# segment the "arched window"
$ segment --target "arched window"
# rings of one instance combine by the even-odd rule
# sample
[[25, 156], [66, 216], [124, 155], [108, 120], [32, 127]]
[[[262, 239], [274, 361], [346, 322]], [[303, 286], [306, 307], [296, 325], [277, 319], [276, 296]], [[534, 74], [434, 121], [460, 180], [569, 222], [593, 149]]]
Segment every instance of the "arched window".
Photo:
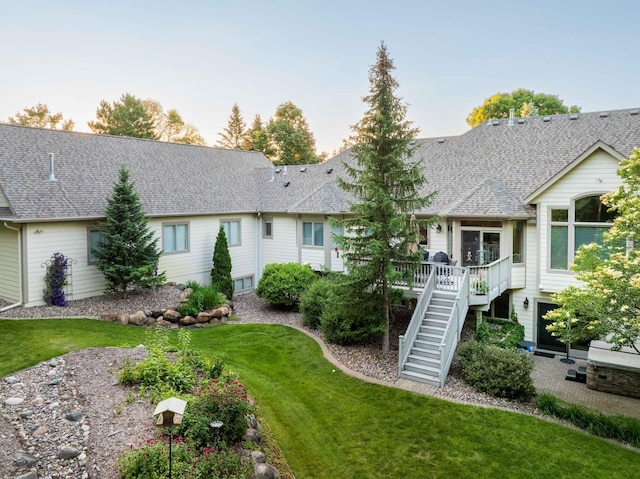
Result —
[[582, 245], [593, 243], [603, 244], [603, 233], [611, 227], [616, 213], [609, 211], [602, 203], [600, 195], [592, 195], [576, 199], [570, 208], [551, 208], [550, 263], [550, 269], [567, 270], [574, 257], [576, 251]]

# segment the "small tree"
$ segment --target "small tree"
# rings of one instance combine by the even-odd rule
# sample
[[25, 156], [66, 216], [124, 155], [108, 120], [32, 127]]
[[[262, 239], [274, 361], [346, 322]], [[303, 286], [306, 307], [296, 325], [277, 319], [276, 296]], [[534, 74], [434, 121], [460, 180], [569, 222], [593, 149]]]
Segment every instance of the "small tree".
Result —
[[133, 287], [147, 288], [162, 286], [166, 280], [165, 273], [157, 274], [157, 265], [162, 252], [157, 246], [157, 239], [150, 229], [139, 197], [134, 188], [136, 184], [129, 181], [129, 172], [123, 164], [119, 171], [119, 180], [114, 185], [112, 196], [108, 199], [105, 211], [106, 221], [101, 224], [102, 240], [93, 252], [98, 259], [97, 268], [105, 275], [107, 291], [118, 291], [125, 297], [128, 290]]
[[216, 239], [213, 256], [213, 266], [211, 272], [212, 285], [216, 287], [220, 293], [224, 294], [230, 300], [233, 295], [233, 283], [231, 275], [232, 268], [232, 264], [225, 231], [223, 226], [220, 226], [219, 232]]

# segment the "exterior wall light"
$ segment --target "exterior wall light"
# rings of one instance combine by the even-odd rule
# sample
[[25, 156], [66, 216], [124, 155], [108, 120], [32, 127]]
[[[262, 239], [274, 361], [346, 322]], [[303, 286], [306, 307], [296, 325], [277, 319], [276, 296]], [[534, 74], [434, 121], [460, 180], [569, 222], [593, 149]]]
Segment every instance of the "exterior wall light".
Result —
[[529, 305], [529, 302], [528, 297], [526, 297], [523, 303], [524, 308], [527, 309], [528, 309]]
[[442, 226], [439, 224], [437, 224], [436, 228], [436, 232], [439, 233], [441, 233], [442, 230]]

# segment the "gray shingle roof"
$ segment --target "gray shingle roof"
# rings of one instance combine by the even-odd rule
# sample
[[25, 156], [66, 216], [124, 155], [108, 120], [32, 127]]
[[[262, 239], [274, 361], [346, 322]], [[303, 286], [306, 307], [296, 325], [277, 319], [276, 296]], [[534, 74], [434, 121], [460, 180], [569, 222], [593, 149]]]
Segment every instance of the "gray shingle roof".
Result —
[[[0, 125], [0, 185], [16, 215], [16, 220], [65, 219], [103, 217], [107, 197], [111, 196], [120, 165], [126, 165], [147, 213], [151, 216], [186, 215], [256, 211], [259, 206], [259, 197], [252, 172], [257, 168], [267, 167], [271, 164], [261, 153], [221, 149], [120, 137], [50, 130], [10, 125]], [[55, 182], [49, 181], [50, 153], [55, 153]]]
[[[346, 177], [343, 162], [354, 162], [348, 150], [322, 165], [308, 165], [303, 172], [299, 166], [290, 166], [276, 174], [267, 159], [261, 153], [229, 150], [118, 137], [49, 130], [0, 124], [0, 186], [14, 211], [0, 209], [0, 218], [26, 221], [101, 217], [121, 164], [127, 165], [148, 214], [154, 216], [213, 214], [261, 211], [267, 213], [278, 212], [332, 214], [346, 212], [351, 198], [336, 186], [336, 176]], [[577, 120], [568, 115], [529, 118], [510, 127], [505, 119], [497, 125], [483, 124], [459, 136], [417, 140], [414, 159], [424, 160], [428, 182], [423, 193], [438, 192], [432, 205], [419, 212], [426, 215], [440, 214], [453, 217], [484, 216], [499, 218], [527, 217], [533, 215], [533, 209], [526, 203], [526, 199], [598, 142], [603, 142], [624, 157], [629, 156], [633, 147], [640, 146], [640, 115], [631, 114], [632, 110], [617, 110], [604, 117], [597, 112], [579, 114]], [[48, 181], [50, 152], [55, 153], [55, 182]]]

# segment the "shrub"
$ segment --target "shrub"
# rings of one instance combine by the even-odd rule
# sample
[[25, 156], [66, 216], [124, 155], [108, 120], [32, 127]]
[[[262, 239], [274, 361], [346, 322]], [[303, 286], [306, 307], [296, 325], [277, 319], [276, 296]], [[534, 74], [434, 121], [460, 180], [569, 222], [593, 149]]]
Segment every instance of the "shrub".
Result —
[[200, 312], [214, 309], [226, 303], [225, 300], [219, 293], [215, 286], [204, 286], [194, 281], [190, 281], [185, 285], [192, 290], [188, 297], [187, 302], [179, 304], [176, 310], [183, 316], [197, 316]]
[[519, 353], [514, 350], [505, 349], [492, 345], [483, 344], [476, 341], [471, 341], [458, 346], [458, 359], [461, 366], [464, 380], [478, 390], [497, 397], [502, 397], [528, 401], [535, 395], [535, 389], [531, 375], [533, 368], [533, 361], [528, 355]]
[[224, 424], [219, 433], [219, 438], [226, 443], [233, 443], [241, 439], [245, 433], [247, 427], [246, 416], [252, 411], [246, 390], [242, 384], [237, 381], [222, 382], [215, 379], [206, 384], [189, 399], [182, 422], [176, 432], [193, 442], [196, 447], [212, 446], [215, 440], [210, 423], [215, 420], [220, 421]]
[[617, 440], [631, 445], [635, 447], [640, 447], [640, 419], [622, 416], [608, 416], [580, 405], [563, 402], [551, 394], [542, 394], [537, 398], [536, 405], [543, 413], [566, 421], [596, 436]]
[[484, 318], [478, 326], [476, 333], [476, 340], [480, 342], [491, 344], [508, 349], [517, 349], [519, 344], [524, 338], [524, 326], [511, 321], [504, 320], [496, 318]]
[[231, 276], [232, 264], [225, 231], [222, 225], [220, 227], [214, 248], [213, 259], [213, 266], [211, 272], [211, 276], [212, 286], [225, 295], [231, 301], [233, 294], [233, 281]]
[[283, 264], [273, 263], [265, 266], [263, 272], [256, 289], [256, 294], [270, 303], [270, 304], [289, 308], [293, 308], [297, 307], [301, 296], [317, 278], [315, 273], [309, 265], [302, 265], [295, 263], [289, 263]]
[[329, 278], [322, 278], [310, 285], [306, 291], [300, 296], [300, 310], [302, 314], [302, 324], [312, 329], [317, 329], [320, 325], [321, 317], [327, 305], [330, 304], [330, 297], [334, 294], [333, 291], [336, 286], [335, 281]]
[[320, 319], [322, 331], [329, 342], [343, 345], [358, 344], [374, 341], [382, 337], [384, 333], [384, 320], [380, 305], [380, 299], [377, 294], [359, 292], [347, 285], [342, 285], [334, 289], [334, 293], [331, 297], [331, 306], [324, 309]]

